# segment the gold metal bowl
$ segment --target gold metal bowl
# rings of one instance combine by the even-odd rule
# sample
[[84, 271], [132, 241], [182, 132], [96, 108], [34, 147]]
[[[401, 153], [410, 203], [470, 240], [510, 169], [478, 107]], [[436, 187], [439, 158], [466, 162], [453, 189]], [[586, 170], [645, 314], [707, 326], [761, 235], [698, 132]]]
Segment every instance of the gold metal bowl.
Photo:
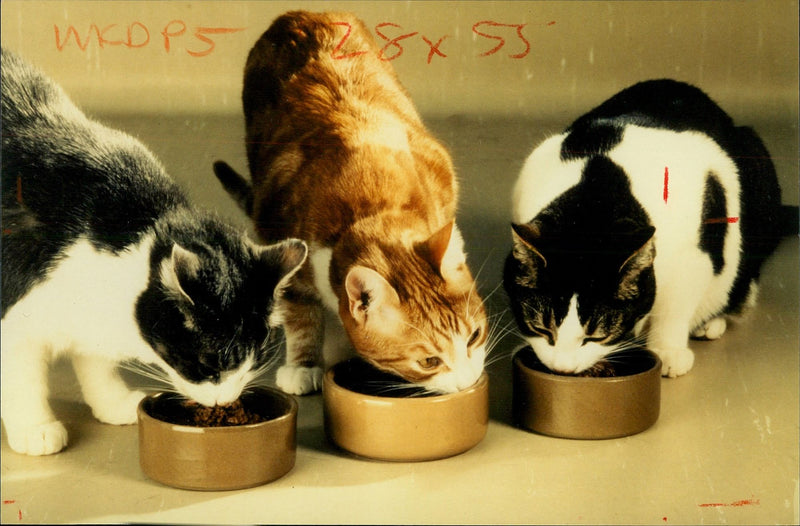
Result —
[[242, 395], [241, 400], [246, 410], [260, 416], [262, 421], [250, 424], [213, 427], [172, 423], [186, 420], [186, 410], [178, 397], [163, 392], [145, 397], [138, 406], [140, 465], [145, 475], [158, 482], [178, 488], [196, 490], [230, 490], [252, 487], [272, 481], [289, 472], [295, 464], [297, 402], [290, 396], [273, 389], [259, 388]]
[[360, 456], [384, 461], [424, 461], [445, 458], [465, 452], [479, 443], [485, 435], [489, 417], [488, 394], [488, 378], [485, 371], [472, 387], [456, 393], [440, 395], [426, 395], [399, 387], [380, 395], [370, 388], [359, 389], [358, 384], [370, 386], [369, 367], [361, 360], [357, 358], [339, 363], [326, 372], [323, 382], [323, 393], [325, 428], [329, 439], [343, 449]]
[[578, 439], [605, 439], [632, 435], [648, 429], [657, 421], [660, 410], [661, 362], [658, 356], [649, 350], [639, 349], [629, 352], [615, 360], [616, 376], [598, 377], [568, 376], [554, 373], [544, 366], [529, 346], [518, 351], [513, 358], [513, 413], [516, 426], [549, 436]]

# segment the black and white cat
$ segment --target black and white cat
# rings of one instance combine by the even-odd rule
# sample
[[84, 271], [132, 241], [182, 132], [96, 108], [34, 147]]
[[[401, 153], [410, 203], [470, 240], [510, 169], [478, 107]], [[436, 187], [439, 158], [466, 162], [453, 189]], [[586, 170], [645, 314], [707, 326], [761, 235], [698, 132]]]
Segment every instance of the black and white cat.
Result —
[[308, 250], [302, 241], [290, 240], [269, 247], [257, 246], [234, 228], [193, 208], [153, 155], [136, 139], [87, 119], [59, 87], [8, 50], [2, 50], [2, 416], [11, 449], [36, 456], [57, 452], [67, 445], [67, 431], [48, 406], [47, 363], [60, 354], [69, 353], [85, 399], [98, 419], [111, 424], [133, 424], [142, 391], [130, 390], [116, 366], [126, 359], [157, 365], [178, 392], [207, 406], [233, 402], [264, 367], [277, 340], [271, 328], [281, 323], [280, 294], [289, 279], [304, 262]]
[[504, 282], [519, 329], [545, 365], [560, 372], [575, 373], [587, 369], [604, 357], [629, 345], [634, 334], [663, 359], [662, 375], [673, 377], [687, 373], [693, 367], [694, 355], [687, 345], [689, 336], [716, 340], [726, 331], [727, 319], [755, 303], [760, 267], [779, 241], [780, 190], [771, 159], [761, 140], [751, 128], [734, 126], [732, 119], [698, 88], [672, 80], [652, 80], [625, 89], [574, 122], [565, 132], [541, 142], [526, 160], [513, 192], [513, 249], [505, 264]]

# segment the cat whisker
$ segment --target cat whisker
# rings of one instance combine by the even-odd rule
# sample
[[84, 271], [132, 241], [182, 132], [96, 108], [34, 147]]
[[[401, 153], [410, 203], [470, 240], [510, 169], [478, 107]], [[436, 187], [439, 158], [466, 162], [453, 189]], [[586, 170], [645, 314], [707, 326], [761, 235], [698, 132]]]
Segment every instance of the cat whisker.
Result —
[[498, 282], [495, 286], [489, 293], [484, 296], [484, 302], [488, 303], [491, 298], [500, 290], [502, 290], [502, 282]]

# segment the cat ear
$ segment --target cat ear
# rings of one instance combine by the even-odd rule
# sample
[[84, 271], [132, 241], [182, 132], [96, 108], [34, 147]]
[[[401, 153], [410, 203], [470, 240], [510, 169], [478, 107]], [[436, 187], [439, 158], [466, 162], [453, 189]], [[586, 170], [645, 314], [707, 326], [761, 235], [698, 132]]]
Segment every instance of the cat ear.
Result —
[[162, 262], [160, 275], [163, 286], [171, 293], [187, 301], [192, 305], [195, 303], [185, 290], [185, 284], [190, 280], [196, 278], [201, 266], [200, 258], [194, 253], [184, 248], [177, 243], [173, 245], [171, 255]]
[[653, 264], [655, 253], [655, 249], [653, 241], [653, 237], [655, 232], [655, 227], [649, 225], [644, 227], [640, 228], [628, 235], [626, 241], [629, 247], [634, 247], [633, 252], [628, 256], [620, 266], [619, 271], [622, 272], [627, 267], [643, 268]]
[[377, 272], [366, 267], [356, 265], [349, 270], [345, 279], [345, 288], [347, 295], [349, 312], [358, 324], [363, 325], [369, 320], [385, 318], [391, 314], [393, 308], [399, 306], [399, 298], [394, 288]]
[[272, 245], [264, 246], [253, 245], [263, 263], [273, 272], [277, 263], [278, 271], [280, 279], [273, 293], [274, 297], [280, 296], [289, 283], [292, 277], [299, 271], [306, 259], [308, 254], [308, 249], [306, 243], [301, 240], [292, 238]]
[[656, 254], [653, 236], [655, 230], [654, 227], [647, 227], [636, 233], [637, 243], [644, 238], [644, 243], [637, 249], [624, 261], [619, 270], [620, 278], [620, 283], [616, 293], [616, 297], [623, 300], [633, 298], [638, 292], [638, 279], [643, 270], [652, 266]]
[[465, 270], [466, 258], [463, 249], [464, 241], [454, 221], [450, 221], [419, 246], [419, 251], [423, 256], [446, 280], [454, 273]]
[[547, 260], [535, 246], [539, 241], [541, 237], [541, 231], [536, 223], [521, 224], [517, 223], [512, 223], [512, 236], [514, 243], [514, 249], [515, 253], [519, 254], [519, 248], [533, 253], [540, 258], [545, 268], [547, 265]]

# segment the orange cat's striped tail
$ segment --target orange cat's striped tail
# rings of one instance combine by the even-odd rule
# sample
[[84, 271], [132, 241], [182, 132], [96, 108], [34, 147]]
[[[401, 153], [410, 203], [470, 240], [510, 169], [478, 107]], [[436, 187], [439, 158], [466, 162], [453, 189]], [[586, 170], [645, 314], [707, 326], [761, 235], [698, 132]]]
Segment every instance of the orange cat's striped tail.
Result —
[[230, 165], [223, 161], [219, 160], [213, 163], [214, 172], [224, 188], [229, 194], [245, 212], [249, 217], [252, 213], [253, 205], [253, 195], [251, 183], [243, 176], [234, 170]]

